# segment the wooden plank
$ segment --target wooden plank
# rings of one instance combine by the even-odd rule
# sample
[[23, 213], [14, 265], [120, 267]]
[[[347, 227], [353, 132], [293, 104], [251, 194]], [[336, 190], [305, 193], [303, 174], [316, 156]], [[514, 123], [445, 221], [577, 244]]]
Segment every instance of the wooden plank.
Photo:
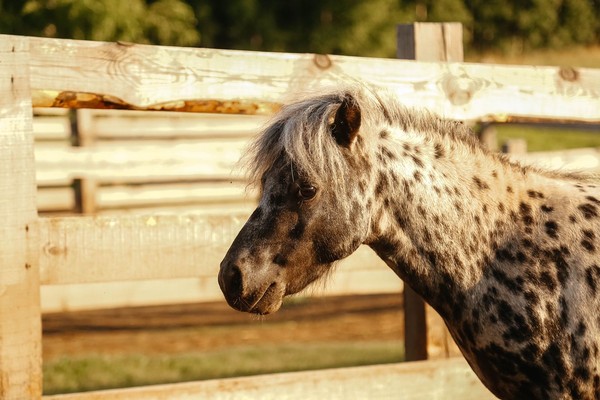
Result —
[[243, 180], [243, 171], [236, 167], [242, 152], [247, 144], [246, 139], [238, 138], [236, 139], [208, 139], [194, 142], [186, 141], [155, 141], [141, 144], [140, 142], [128, 141], [97, 143], [92, 147], [77, 147], [49, 145], [36, 146], [35, 152], [38, 184], [46, 186], [69, 185], [73, 179], [91, 177], [101, 183], [140, 182], [153, 182], [183, 180]]
[[[40, 38], [29, 38], [32, 49], [31, 71], [35, 105], [103, 107], [99, 103], [68, 100], [77, 93], [103, 94], [103, 101], [126, 107], [155, 108], [259, 114], [269, 114], [292, 93], [304, 92], [327, 85], [334, 85], [345, 79], [361, 79], [395, 91], [406, 105], [428, 108], [446, 117], [464, 120], [505, 120], [511, 116], [531, 117], [596, 122], [600, 121], [600, 70], [565, 67], [542, 67], [491, 65], [460, 63], [431, 63], [399, 60], [306, 54], [267, 53], [242, 51], [164, 47]], [[0, 36], [0, 40], [9, 40], [9, 36]], [[62, 99], [55, 98], [62, 93]]]
[[211, 301], [223, 301], [223, 295], [218, 285], [216, 276], [212, 277], [186, 278], [134, 281], [109, 282], [78, 284], [45, 285], [41, 287], [41, 305], [43, 313], [56, 312], [63, 312], [100, 309], [158, 305], [196, 303]]
[[95, 204], [97, 209], [146, 207], [163, 204], [196, 204], [199, 208], [208, 203], [219, 204], [236, 202], [240, 203], [247, 202], [256, 206], [257, 200], [257, 193], [247, 188], [247, 184], [236, 182], [198, 182], [180, 183], [173, 183], [121, 186], [111, 186], [96, 188], [96, 200]]
[[41, 212], [66, 211], [68, 210], [73, 211], [75, 206], [75, 202], [73, 189], [70, 187], [39, 187], [36, 198], [37, 202], [37, 210]]
[[213, 400], [246, 398], [251, 399], [303, 400], [308, 398], [317, 399], [407, 399], [452, 399], [475, 400], [496, 398], [480, 383], [463, 358], [445, 360], [418, 362], [385, 365], [287, 373], [217, 380], [94, 392], [67, 395], [45, 396], [45, 400], [160, 400], [183, 400], [200, 399]]
[[188, 214], [201, 215], [249, 215], [257, 207], [254, 203], [240, 199], [239, 201], [223, 203], [185, 204], [156, 204], [142, 207], [130, 208], [127, 209], [121, 208], [101, 209], [97, 211], [96, 215], [99, 216], [111, 217], [125, 215], [133, 216], [134, 215], [140, 216], [157, 215], [184, 215]]
[[397, 28], [397, 58], [399, 59], [438, 62], [442, 61], [447, 62], [462, 62], [464, 59], [463, 44], [462, 46], [463, 31], [461, 23], [415, 23], [411, 24], [400, 24]]
[[[41, 302], [42, 312], [59, 312], [140, 306], [193, 303], [212, 301], [223, 301], [223, 295], [218, 285], [215, 271], [215, 276], [203, 277], [133, 281], [109, 282], [78, 284], [44, 285], [41, 289]], [[402, 289], [402, 281], [388, 268], [374, 266], [368, 269], [358, 270], [354, 268], [341, 268], [326, 281], [309, 288], [303, 295], [314, 297], [341, 295], [355, 295], [379, 293], [400, 293]]]
[[41, 320], [39, 298], [39, 267], [37, 257], [36, 200], [35, 169], [33, 147], [32, 114], [28, 69], [29, 56], [28, 41], [23, 38], [11, 37], [0, 41], [0, 145], [0, 266], [0, 398], [8, 400], [17, 399], [36, 399], [41, 397]]
[[[234, 215], [222, 216], [189, 214], [177, 216], [72, 217], [39, 218], [41, 247], [40, 264], [43, 284], [58, 284], [189, 277], [216, 276], [220, 262], [233, 240], [247, 219], [248, 215]], [[361, 248], [356, 254], [341, 262], [339, 266], [340, 271], [388, 267], [368, 248]]]
[[33, 118], [33, 130], [36, 141], [44, 140], [63, 141], [68, 142], [70, 135], [71, 126], [68, 117], [62, 116], [37, 116]]
[[87, 114], [84, 120], [88, 123], [79, 125], [81, 130], [87, 131], [98, 140], [105, 139], [154, 139], [159, 138], [164, 139], [187, 138], [185, 139], [238, 137], [249, 138], [255, 135], [268, 119], [264, 116], [250, 115], [201, 114], [177, 112], [157, 112], [110, 110], [77, 110], [78, 119]]
[[92, 178], [78, 178], [73, 181], [73, 188], [75, 203], [73, 212], [80, 214], [95, 214], [98, 208], [97, 199], [98, 183], [96, 179]]

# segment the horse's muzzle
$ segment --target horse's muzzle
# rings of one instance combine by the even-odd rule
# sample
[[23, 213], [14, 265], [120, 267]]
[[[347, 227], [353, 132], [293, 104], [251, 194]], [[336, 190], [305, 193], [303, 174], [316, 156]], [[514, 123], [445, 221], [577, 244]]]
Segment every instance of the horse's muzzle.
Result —
[[238, 264], [228, 261], [226, 256], [226, 259], [222, 261], [218, 278], [219, 285], [228, 304], [233, 308], [240, 311], [258, 314], [268, 314], [276, 311], [280, 308], [285, 291], [285, 285], [281, 285], [274, 281], [265, 281], [258, 285], [248, 274], [244, 274], [243, 270]]

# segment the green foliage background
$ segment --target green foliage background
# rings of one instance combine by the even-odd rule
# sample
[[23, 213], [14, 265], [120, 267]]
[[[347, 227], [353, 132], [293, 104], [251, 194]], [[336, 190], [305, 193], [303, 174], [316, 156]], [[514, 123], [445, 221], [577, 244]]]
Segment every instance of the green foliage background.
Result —
[[313, 52], [369, 56], [395, 57], [395, 27], [397, 23], [420, 21], [456, 21], [464, 23], [466, 49], [481, 52], [493, 50], [509, 54], [517, 54], [541, 48], [559, 49], [575, 45], [595, 45], [600, 43], [600, 0], [375, 0], [363, 1], [341, 0], [100, 0], [36, 0], [14, 1], [0, 0], [0, 33], [80, 39], [114, 41], [118, 40], [154, 44], [297, 52]]

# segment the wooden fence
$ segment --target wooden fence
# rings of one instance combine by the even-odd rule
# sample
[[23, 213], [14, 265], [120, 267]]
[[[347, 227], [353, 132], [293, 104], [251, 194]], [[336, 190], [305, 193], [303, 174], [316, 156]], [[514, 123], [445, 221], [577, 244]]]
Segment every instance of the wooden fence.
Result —
[[[55, 109], [36, 109], [33, 122], [37, 179], [37, 208], [40, 216], [75, 215], [119, 216], [126, 215], [176, 215], [189, 212], [206, 215], [247, 215], [256, 204], [254, 193], [247, 191], [241, 172], [235, 166], [245, 144], [267, 120], [265, 116], [81, 109], [73, 111]], [[43, 285], [41, 293], [42, 313], [113, 307], [137, 306], [218, 300], [223, 299], [211, 276], [159, 280], [129, 281], [77, 284]], [[323, 289], [314, 294], [354, 294], [370, 292], [401, 292], [401, 283], [387, 267], [377, 259], [370, 261], [370, 251], [361, 248], [364, 257], [355, 258]], [[600, 168], [600, 152], [594, 149], [577, 149], [558, 152], [520, 154], [515, 157], [560, 168]], [[440, 341], [429, 326], [429, 344]]]
[[[285, 54], [178, 48], [9, 36], [0, 34], [0, 154], [0, 327], [0, 399], [35, 399], [41, 397], [41, 344], [40, 285], [195, 277], [214, 279], [221, 257], [245, 219], [247, 214], [150, 216], [39, 217], [36, 211], [36, 171], [32, 115], [32, 107], [115, 108], [208, 112], [259, 115], [271, 114], [290, 94], [356, 77], [395, 90], [408, 105], [427, 107], [447, 117], [465, 120], [558, 120], [600, 123], [600, 70], [547, 67], [528, 67], [424, 62], [303, 54]], [[215, 398], [228, 398], [247, 393], [263, 398], [274, 397], [273, 393], [284, 393], [286, 398], [303, 398], [302, 388], [309, 387], [329, 398], [352, 398], [367, 386], [378, 394], [388, 390], [408, 396], [478, 398], [490, 397], [461, 359], [420, 364], [270, 376], [259, 378], [194, 383], [76, 395], [49, 396], [54, 399], [83, 398], [194, 398], [208, 392]], [[376, 261], [372, 253], [360, 251], [352, 265], [362, 266]], [[413, 382], [423, 382], [417, 391], [414, 387]], [[202, 174], [202, 163], [195, 166]]]

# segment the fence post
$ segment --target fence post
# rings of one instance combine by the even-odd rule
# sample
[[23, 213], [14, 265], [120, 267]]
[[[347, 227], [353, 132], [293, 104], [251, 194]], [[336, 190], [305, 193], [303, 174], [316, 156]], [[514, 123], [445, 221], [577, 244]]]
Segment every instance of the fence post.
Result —
[[29, 38], [5, 37], [0, 42], [0, 147], [0, 337], [0, 399], [40, 399], [42, 390], [41, 361], [41, 323], [39, 291], [38, 236], [36, 202], [36, 188], [32, 125], [32, 105], [29, 76]]
[[[75, 202], [75, 208], [74, 212], [81, 214], [95, 214], [97, 211], [97, 196], [98, 184], [97, 180], [88, 176], [74, 179], [72, 187], [74, 192]], [[71, 122], [71, 144], [75, 147], [86, 147], [93, 146], [96, 139], [92, 129], [93, 117], [93, 110], [82, 109], [78, 110], [71, 110], [70, 116]]]
[[[437, 62], [446, 61], [463, 62], [462, 23], [415, 23], [398, 25], [397, 32], [397, 58]], [[427, 330], [425, 310], [425, 304], [422, 298], [413, 291], [409, 286], [405, 284], [403, 293], [404, 299], [405, 331], [405, 361], [427, 360]]]

